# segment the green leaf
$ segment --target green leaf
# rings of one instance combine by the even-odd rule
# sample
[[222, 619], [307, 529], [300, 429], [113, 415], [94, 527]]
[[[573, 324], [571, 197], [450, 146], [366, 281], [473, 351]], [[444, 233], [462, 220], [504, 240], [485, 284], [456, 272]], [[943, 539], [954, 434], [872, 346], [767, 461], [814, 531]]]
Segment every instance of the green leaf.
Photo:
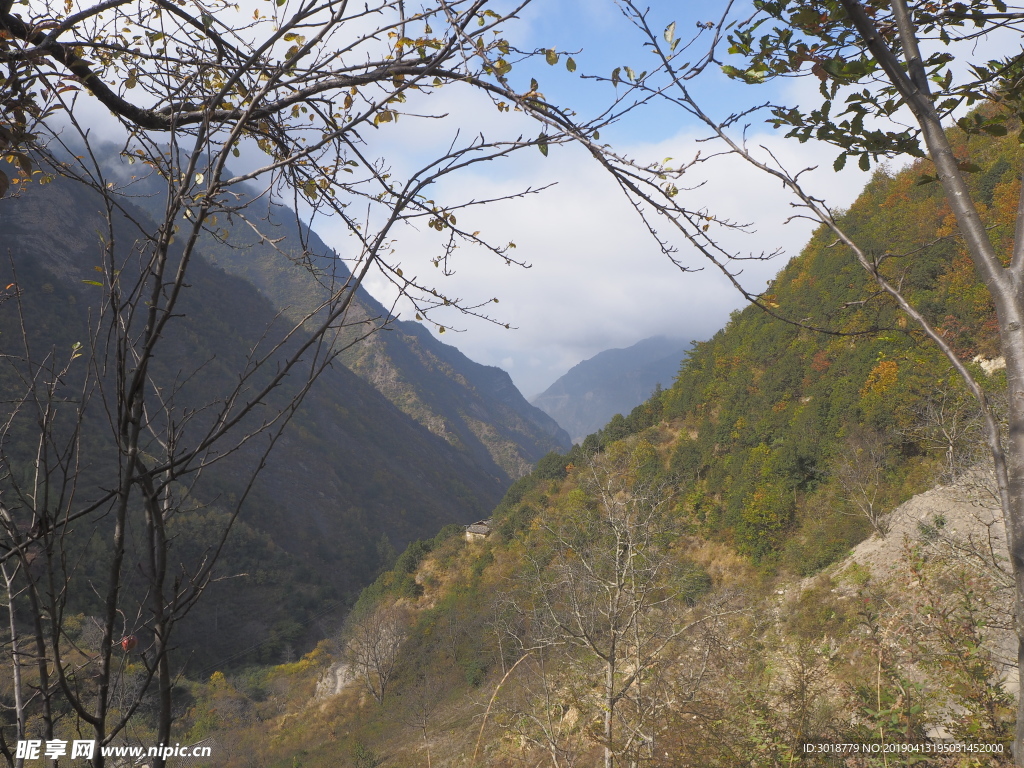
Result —
[[10, 184], [9, 180], [7, 176], [4, 172], [0, 171], [0, 198], [4, 197], [8, 190], [9, 190]]
[[548, 145], [545, 137], [541, 137], [541, 139], [538, 143], [538, 148], [542, 154], [546, 157], [548, 156]]
[[81, 282], [85, 284], [90, 285], [101, 287], [102, 287], [102, 283], [98, 281], [88, 280], [82, 280]]
[[837, 172], [841, 171], [845, 166], [847, 157], [847, 153], [841, 153], [836, 159], [833, 164], [834, 170]]
[[560, 57], [554, 49], [547, 49], [545, 53], [545, 57], [546, 61], [549, 65], [556, 65]]
[[620, 74], [621, 68], [617, 66], [612, 72], [611, 78], [613, 86], [617, 86], [620, 81]]
[[937, 179], [936, 177], [926, 174], [922, 174], [915, 183], [916, 186], [920, 186], [935, 182]]
[[573, 72], [576, 71], [576, 64], [573, 58], [569, 57], [566, 62], [566, 67], [569, 72]]
[[530, 90], [534, 92], [538, 91], [539, 89], [539, 85], [536, 79], [531, 78], [531, 86]]
[[859, 161], [859, 166], [861, 170], [866, 171], [870, 170], [870, 159], [868, 153], [864, 152], [866, 153], [861, 154]]
[[667, 43], [672, 43], [675, 37], [674, 33], [675, 33], [676, 24], [675, 20], [666, 27], [664, 34], [664, 38]]

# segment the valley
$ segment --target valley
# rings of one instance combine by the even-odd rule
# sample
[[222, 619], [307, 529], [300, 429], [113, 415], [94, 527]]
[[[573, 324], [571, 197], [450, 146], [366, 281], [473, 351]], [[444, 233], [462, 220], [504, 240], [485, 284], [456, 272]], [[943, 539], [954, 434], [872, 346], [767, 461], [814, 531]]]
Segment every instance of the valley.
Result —
[[0, 764], [104, 768], [1024, 768], [1024, 52], [1024, 8], [993, 1], [765, 0], [751, 6], [616, 2], [604, 8], [553, 2], [336, 3], [113, 0], [100, 3], [0, 2]]
[[[900, 319], [898, 308], [874, 295], [864, 271], [820, 232], [771, 285], [774, 300], [802, 323], [783, 323], [754, 307], [739, 312], [719, 334], [692, 346], [673, 384], [562, 453], [551, 452], [511, 486], [492, 512], [491, 534], [471, 542], [457, 525], [412, 545], [362, 594], [343, 626], [294, 665], [257, 669], [196, 686], [192, 740], [221, 732], [237, 743], [258, 744], [267, 765], [471, 765], [596, 764], [610, 755], [616, 764], [728, 766], [836, 765], [835, 756], [805, 745], [847, 743], [888, 745], [910, 756], [924, 744], [977, 744], [976, 765], [1008, 766], [1017, 691], [1010, 617], [1012, 590], [997, 502], [978, 442], [978, 413], [945, 359]], [[906, 291], [925, 306], [994, 393], [1003, 378], [987, 305], [955, 240], [934, 241], [947, 215], [934, 187], [916, 184], [918, 166], [894, 174], [878, 171], [844, 221], [866, 247], [917, 253], [913, 264], [898, 263]], [[1001, 176], [985, 177], [991, 228], [998, 233], [1019, 191], [1017, 145], [991, 141], [976, 150]], [[360, 651], [369, 636], [390, 650], [371, 659]], [[958, 757], [922, 757], [913, 764], [959, 766]], [[870, 751], [847, 765], [876, 765]]]

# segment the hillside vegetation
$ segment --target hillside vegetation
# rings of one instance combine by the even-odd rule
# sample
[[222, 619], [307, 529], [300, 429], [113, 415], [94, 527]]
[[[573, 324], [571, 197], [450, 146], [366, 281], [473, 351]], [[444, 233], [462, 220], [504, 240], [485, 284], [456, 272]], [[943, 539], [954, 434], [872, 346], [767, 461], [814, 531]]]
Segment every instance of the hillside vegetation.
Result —
[[[885, 575], [843, 557], [868, 535], [886, 536], [894, 507], [937, 482], [959, 482], [968, 507], [985, 503], [974, 409], [950, 369], [884, 297], [876, 294], [851, 256], [820, 231], [775, 279], [765, 300], [788, 324], [753, 307], [735, 314], [726, 329], [690, 351], [674, 384], [563, 455], [551, 453], [511, 488], [494, 512], [494, 531], [483, 543], [467, 543], [456, 528], [411, 546], [362, 596], [343, 630], [297, 666], [197, 686], [191, 736], [218, 732], [266, 746], [265, 765], [740, 766], [1005, 765], [1014, 728], [1012, 694], [1002, 685], [995, 636], [1008, 625], [1004, 554], [976, 533], [953, 528], [942, 514], [915, 517], [913, 541], [888, 543], [899, 556]], [[853, 234], [992, 386], [1001, 378], [991, 308], [958, 241], [940, 190], [920, 180], [929, 169], [921, 163], [898, 173], [877, 172], [843, 220]], [[995, 238], [1008, 248], [1019, 190], [1020, 149], [1014, 140], [958, 147], [984, 170], [973, 177]], [[804, 747], [813, 741], [897, 745], [897, 752], [835, 756]], [[976, 753], [922, 753], [919, 746], [946, 740], [981, 745]], [[371, 636], [388, 652], [371, 662], [364, 651]], [[307, 697], [289, 698], [285, 678]], [[319, 699], [307, 699], [320, 679]]]

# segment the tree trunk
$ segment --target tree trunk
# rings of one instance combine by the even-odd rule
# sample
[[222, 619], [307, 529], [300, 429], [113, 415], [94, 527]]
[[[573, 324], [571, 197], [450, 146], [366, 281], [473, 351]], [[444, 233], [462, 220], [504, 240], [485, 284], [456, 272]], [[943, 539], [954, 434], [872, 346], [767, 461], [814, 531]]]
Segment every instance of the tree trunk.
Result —
[[1024, 348], [1024, 340], [1018, 322], [1001, 323], [1003, 349], [1007, 364], [1009, 431], [1006, 455], [1006, 492], [1002, 494], [1007, 541], [1015, 588], [1014, 611], [1014, 627], [1018, 640], [1017, 657], [1019, 687], [1014, 752], [1015, 765], [1024, 767], [1024, 694], [1024, 643]]
[[[5, 581], [8, 602], [9, 622], [11, 637], [11, 651], [13, 692], [15, 703], [15, 714], [17, 723], [16, 740], [23, 740], [25, 736], [25, 708], [23, 696], [19, 638], [15, 613], [15, 591], [13, 587], [14, 575], [8, 573], [6, 565], [0, 569]], [[23, 768], [24, 758], [17, 758], [15, 762], [15, 768]]]
[[604, 768], [613, 768], [613, 754], [612, 747], [615, 698], [615, 666], [614, 657], [607, 663], [605, 688], [604, 737], [605, 742], [604, 755]]

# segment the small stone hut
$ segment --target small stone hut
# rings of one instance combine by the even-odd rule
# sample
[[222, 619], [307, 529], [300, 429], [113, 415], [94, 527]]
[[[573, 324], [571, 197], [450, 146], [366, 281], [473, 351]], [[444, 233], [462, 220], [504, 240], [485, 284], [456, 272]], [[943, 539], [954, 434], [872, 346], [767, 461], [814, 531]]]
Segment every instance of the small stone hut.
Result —
[[466, 540], [469, 542], [475, 542], [484, 540], [492, 532], [492, 523], [491, 519], [486, 519], [474, 523], [466, 527]]

